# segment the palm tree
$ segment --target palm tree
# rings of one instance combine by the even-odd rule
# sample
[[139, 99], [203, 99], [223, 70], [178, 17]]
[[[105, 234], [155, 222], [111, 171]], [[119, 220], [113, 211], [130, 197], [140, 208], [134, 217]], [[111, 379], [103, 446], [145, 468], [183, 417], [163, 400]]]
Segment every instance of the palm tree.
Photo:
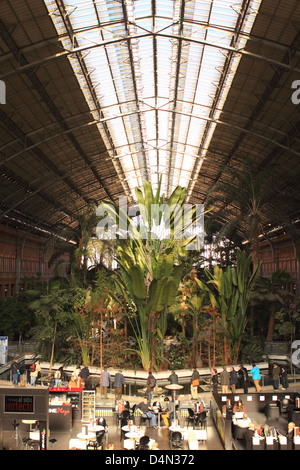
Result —
[[241, 171], [236, 171], [230, 168], [228, 181], [216, 183], [209, 192], [207, 199], [207, 206], [213, 206], [217, 205], [215, 213], [209, 218], [208, 223], [213, 223], [217, 220], [222, 223], [222, 227], [219, 233], [219, 240], [224, 237], [229, 238], [234, 234], [235, 230], [244, 226], [244, 236], [250, 241], [250, 249], [254, 266], [258, 265], [259, 259], [259, 237], [261, 233], [262, 225], [262, 217], [267, 213], [263, 209], [270, 195], [270, 184], [268, 178], [270, 174], [271, 168], [267, 168], [263, 171], [245, 164]]
[[[69, 327], [73, 320], [72, 308], [75, 303], [79, 304], [85, 302], [86, 293], [83, 289], [75, 288], [67, 288], [63, 287], [60, 281], [52, 281], [47, 286], [45, 291], [29, 304], [29, 308], [34, 311], [38, 323], [30, 331], [32, 338], [39, 343], [42, 355], [44, 357], [50, 358], [49, 374], [51, 374], [53, 360], [55, 356], [55, 347], [60, 340], [65, 341], [67, 336], [66, 331], [69, 331]], [[30, 290], [29, 295], [39, 294]]]
[[256, 281], [252, 295], [252, 301], [254, 305], [258, 302], [266, 301], [270, 307], [270, 311], [268, 324], [267, 341], [271, 342], [273, 339], [275, 323], [276, 307], [278, 304], [283, 305], [286, 298], [293, 295], [287, 290], [286, 291], [286, 286], [291, 282], [291, 278], [290, 274], [282, 270], [278, 270], [272, 274], [271, 278], [258, 277]]
[[[96, 215], [96, 205], [91, 203], [83, 209], [74, 211], [75, 226], [64, 229], [51, 238], [48, 243], [46, 249], [46, 254], [50, 256], [49, 265], [53, 265], [56, 261], [56, 272], [60, 272], [64, 268], [69, 267], [72, 281], [75, 281], [81, 275], [83, 280], [83, 284], [86, 285], [86, 278], [88, 266], [88, 261], [91, 254], [91, 239], [95, 236], [97, 224], [100, 218]], [[66, 254], [70, 256], [66, 261]]]

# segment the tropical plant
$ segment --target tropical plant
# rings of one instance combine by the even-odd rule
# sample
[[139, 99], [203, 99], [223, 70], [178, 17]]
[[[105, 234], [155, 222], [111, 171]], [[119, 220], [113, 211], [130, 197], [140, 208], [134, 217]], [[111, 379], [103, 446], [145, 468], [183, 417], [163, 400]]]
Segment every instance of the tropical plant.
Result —
[[[240, 231], [244, 226], [244, 237], [249, 240], [253, 263], [256, 267], [259, 261], [259, 238], [262, 228], [262, 218], [266, 216], [266, 212], [263, 208], [270, 196], [271, 187], [269, 183], [271, 167], [267, 167], [265, 170], [261, 171], [255, 167], [247, 164], [241, 170], [235, 171], [232, 167], [228, 171], [228, 178], [223, 182], [216, 183], [209, 192], [206, 205], [215, 207], [214, 213], [210, 218], [210, 223], [214, 224], [217, 220], [223, 224], [218, 236], [219, 240], [224, 237], [229, 239], [238, 227]], [[226, 224], [223, 220], [227, 220]]]
[[30, 328], [34, 322], [34, 317], [32, 311], [28, 307], [27, 303], [23, 295], [12, 297], [0, 297], [0, 335], [8, 336], [9, 341], [14, 341], [19, 340], [21, 335], [23, 339], [28, 337], [28, 332]]
[[[281, 336], [289, 340], [290, 344], [290, 355], [292, 359], [293, 352], [293, 343], [296, 338], [296, 336], [300, 322], [299, 302], [298, 305], [293, 304], [288, 307], [281, 307], [280, 311], [276, 312], [275, 317], [277, 321], [275, 328], [280, 335]], [[291, 360], [291, 371], [293, 371], [293, 361]]]
[[286, 288], [291, 281], [291, 277], [289, 273], [281, 270], [275, 271], [270, 278], [257, 277], [252, 295], [251, 300], [254, 305], [258, 303], [263, 301], [267, 303], [270, 307], [270, 311], [268, 324], [267, 341], [273, 341], [275, 321], [276, 308], [278, 304], [283, 305], [286, 299], [292, 295]]
[[51, 373], [53, 360], [55, 356], [55, 346], [59, 350], [65, 342], [69, 328], [73, 321], [72, 307], [76, 304], [85, 303], [86, 291], [78, 288], [62, 288], [60, 281], [52, 281], [48, 285], [45, 293], [38, 297], [29, 304], [29, 308], [34, 311], [36, 318], [36, 325], [30, 330], [31, 338], [39, 343], [42, 356], [50, 360], [49, 373]]
[[88, 266], [88, 261], [91, 256], [91, 247], [92, 249], [91, 239], [95, 234], [96, 228], [99, 218], [96, 213], [97, 207], [92, 203], [81, 209], [75, 207], [73, 212], [74, 222], [74, 226], [70, 226], [65, 228], [51, 238], [47, 244], [46, 251], [46, 256], [50, 256], [49, 263], [50, 266], [56, 263], [55, 268], [56, 274], [60, 274], [63, 269], [70, 269], [71, 281], [74, 283], [79, 281], [86, 285], [86, 278]]
[[247, 308], [250, 300], [250, 296], [261, 264], [256, 265], [252, 274], [251, 269], [252, 258], [243, 251], [237, 250], [237, 262], [236, 267], [229, 266], [224, 270], [216, 265], [212, 273], [206, 270], [206, 273], [209, 280], [207, 284], [213, 287], [212, 291], [206, 286], [204, 282], [197, 279], [198, 284], [202, 290], [207, 290], [213, 307], [218, 307], [221, 317], [221, 326], [226, 339], [225, 346], [225, 361], [227, 362], [227, 340], [229, 344], [229, 354], [233, 361], [237, 361], [242, 339], [244, 335], [247, 321]]
[[168, 310], [173, 314], [175, 319], [181, 318], [182, 324], [182, 333], [185, 338], [185, 320], [192, 323], [192, 336], [190, 352], [192, 364], [196, 364], [198, 359], [199, 332], [201, 328], [201, 320], [203, 316], [202, 311], [208, 299], [207, 291], [202, 291], [196, 283], [196, 282], [190, 279], [182, 282], [180, 286], [181, 293], [176, 297], [176, 303]]
[[[196, 235], [188, 233], [191, 227], [197, 223], [197, 216], [195, 206], [189, 206], [188, 210], [183, 213], [186, 192], [185, 188], [177, 187], [166, 202], [164, 195], [160, 196], [160, 180], [155, 196], [150, 182], [144, 182], [144, 196], [140, 189], [136, 188], [136, 193], [140, 218], [138, 228], [125, 211], [110, 202], [102, 202], [102, 209], [117, 227], [116, 236], [118, 248], [119, 275], [115, 276], [116, 281], [123, 291], [129, 305], [132, 303], [138, 314], [133, 318], [132, 325], [138, 345], [138, 350], [144, 369], [149, 370], [150, 366], [155, 366], [157, 361], [157, 346], [156, 342], [158, 335], [162, 336], [165, 329], [165, 309], [174, 303], [180, 281], [184, 273], [186, 260], [191, 243], [196, 240]], [[126, 233], [120, 229], [124, 227], [126, 221]]]

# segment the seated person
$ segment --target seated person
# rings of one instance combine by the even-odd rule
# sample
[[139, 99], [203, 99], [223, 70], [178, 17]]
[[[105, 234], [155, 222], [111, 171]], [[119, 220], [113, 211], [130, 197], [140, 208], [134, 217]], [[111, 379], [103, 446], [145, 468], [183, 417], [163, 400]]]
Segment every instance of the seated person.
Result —
[[203, 405], [202, 402], [196, 402], [194, 408], [195, 408], [194, 410], [195, 414], [197, 414], [201, 413], [203, 409]]
[[283, 431], [278, 430], [278, 435], [281, 436], [285, 436], [287, 439], [287, 448], [288, 450], [292, 450], [293, 448], [293, 439], [295, 436], [295, 423], [291, 422], [289, 422], [287, 427], [287, 431]]
[[162, 414], [161, 416], [163, 420], [165, 427], [169, 427], [169, 419], [172, 419], [173, 417], [173, 405], [170, 401], [168, 397], [165, 397], [162, 406]]
[[148, 398], [149, 397], [145, 397], [143, 401], [136, 407], [136, 411], [140, 413], [142, 417], [151, 419], [151, 423], [152, 427], [156, 428], [156, 423], [157, 417], [155, 413], [153, 413], [149, 405]]
[[116, 410], [118, 413], [122, 413], [122, 410], [123, 412], [125, 408], [124, 401], [120, 400], [120, 402], [119, 400], [116, 406]]
[[71, 389], [78, 388], [77, 379], [76, 380], [74, 376], [73, 375], [68, 383], [68, 388]]
[[236, 418], [234, 415], [232, 420], [233, 422], [233, 424], [243, 428], [248, 428], [250, 424], [253, 421], [248, 417], [247, 413], [244, 413], [242, 418]]
[[156, 401], [156, 402], [153, 403], [152, 408], [153, 413], [157, 414], [162, 411], [161, 405], [160, 403]]
[[234, 404], [233, 409], [233, 414], [235, 414], [237, 412], [241, 412], [246, 413], [246, 408], [242, 401], [243, 400], [239, 400]]

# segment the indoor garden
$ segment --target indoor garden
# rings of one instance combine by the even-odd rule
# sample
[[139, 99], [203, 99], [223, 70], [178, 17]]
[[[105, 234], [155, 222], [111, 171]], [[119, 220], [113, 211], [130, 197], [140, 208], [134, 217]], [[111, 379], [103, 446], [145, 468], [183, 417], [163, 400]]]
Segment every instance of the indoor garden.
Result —
[[[247, 209], [241, 205], [236, 220], [221, 226], [216, 217], [210, 216], [210, 204], [217, 204], [218, 189], [211, 193], [203, 212], [193, 205], [186, 205], [186, 189], [178, 186], [166, 202], [159, 188], [154, 192], [150, 183], [145, 182], [143, 191], [136, 189], [137, 204], [133, 215], [107, 200], [97, 207], [92, 204], [83, 212], [77, 211], [76, 225], [48, 241], [47, 249], [49, 261], [55, 267], [53, 280], [43, 283], [39, 275], [26, 281], [29, 288], [13, 298], [0, 298], [0, 335], [8, 335], [10, 341], [21, 339], [33, 342], [42, 359], [50, 363], [77, 364], [99, 367], [105, 366], [138, 370], [159, 370], [210, 367], [262, 360], [265, 353], [265, 342], [280, 341], [293, 342], [300, 319], [297, 300], [290, 286], [290, 276], [282, 271], [275, 271], [270, 279], [260, 276], [260, 264], [258, 252], [259, 217], [251, 209], [251, 198], [247, 196]], [[243, 236], [236, 230], [242, 214], [245, 231]], [[200, 247], [198, 236], [201, 229], [205, 233]], [[252, 208], [259, 206], [253, 201]]]

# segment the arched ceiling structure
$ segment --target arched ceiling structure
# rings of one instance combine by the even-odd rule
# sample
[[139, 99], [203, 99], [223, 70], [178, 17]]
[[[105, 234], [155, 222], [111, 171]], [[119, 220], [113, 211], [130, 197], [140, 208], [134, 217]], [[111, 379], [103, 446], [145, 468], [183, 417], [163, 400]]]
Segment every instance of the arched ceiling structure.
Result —
[[299, 220], [300, 108], [295, 81], [300, 80], [300, 2], [294, 0], [2, 0], [0, 14], [0, 147], [1, 151], [0, 172], [1, 224], [42, 235], [54, 233], [74, 222], [74, 210], [82, 210], [91, 200], [100, 203], [104, 198], [116, 201], [121, 195], [134, 202], [134, 188], [147, 180], [156, 186], [161, 175], [163, 190], [167, 197], [178, 184], [187, 187], [189, 203], [203, 203], [211, 187], [218, 181], [226, 181], [227, 169], [241, 170], [244, 162], [250, 162], [261, 170], [274, 162], [270, 183], [270, 204], [286, 213], [294, 221]]

